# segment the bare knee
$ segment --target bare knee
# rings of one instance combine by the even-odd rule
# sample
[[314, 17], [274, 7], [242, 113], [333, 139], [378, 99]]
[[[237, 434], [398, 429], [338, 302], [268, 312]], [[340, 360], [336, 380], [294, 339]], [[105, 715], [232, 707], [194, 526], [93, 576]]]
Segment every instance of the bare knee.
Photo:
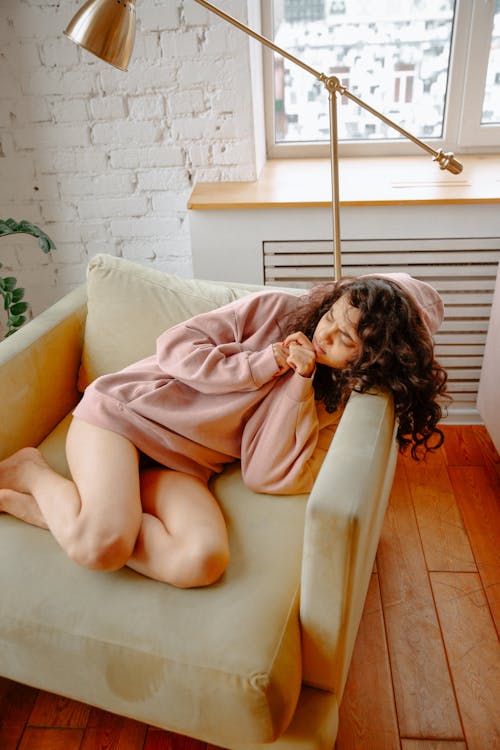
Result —
[[178, 573], [177, 580], [173, 583], [181, 588], [190, 588], [207, 586], [216, 582], [224, 573], [229, 562], [229, 549], [225, 542], [209, 544], [192, 542], [186, 545], [180, 561], [182, 566]]
[[76, 536], [68, 546], [67, 551], [70, 558], [75, 562], [83, 567], [94, 570], [111, 571], [124, 567], [131, 556], [133, 551], [134, 543], [123, 535], [114, 532], [102, 533], [98, 533]]

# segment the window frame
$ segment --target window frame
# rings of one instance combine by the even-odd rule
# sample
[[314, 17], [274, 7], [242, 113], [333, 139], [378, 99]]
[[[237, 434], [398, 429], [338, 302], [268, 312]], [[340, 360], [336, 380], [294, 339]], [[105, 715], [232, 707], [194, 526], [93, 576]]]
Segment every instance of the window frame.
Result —
[[[489, 45], [485, 44], [484, 39], [491, 40], [496, 0], [482, 0], [478, 3], [467, 0], [455, 0], [455, 13], [452, 33], [447, 94], [442, 138], [422, 138], [431, 148], [463, 153], [500, 152], [500, 125], [480, 125], [489, 54]], [[327, 157], [330, 152], [329, 142], [275, 143], [273, 68], [273, 51], [263, 48], [264, 105], [267, 152], [268, 158], [304, 158]], [[397, 155], [422, 153], [416, 145], [405, 139], [370, 141], [340, 141], [338, 150], [340, 156]], [[261, 10], [263, 35], [271, 39], [273, 31], [272, 14], [273, 0], [261, 0]], [[338, 118], [342, 117], [342, 108], [338, 106]], [[363, 100], [370, 104], [370, 99], [361, 95]], [[326, 89], [323, 95], [328, 96]]]

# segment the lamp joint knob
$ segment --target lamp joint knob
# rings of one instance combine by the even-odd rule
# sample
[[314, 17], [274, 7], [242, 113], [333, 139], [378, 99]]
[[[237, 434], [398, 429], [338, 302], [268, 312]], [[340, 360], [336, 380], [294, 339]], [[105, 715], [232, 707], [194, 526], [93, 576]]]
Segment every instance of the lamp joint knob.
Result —
[[441, 170], [446, 170], [454, 174], [459, 174], [462, 172], [463, 166], [455, 157], [452, 152], [444, 152], [441, 148], [432, 159], [437, 162]]

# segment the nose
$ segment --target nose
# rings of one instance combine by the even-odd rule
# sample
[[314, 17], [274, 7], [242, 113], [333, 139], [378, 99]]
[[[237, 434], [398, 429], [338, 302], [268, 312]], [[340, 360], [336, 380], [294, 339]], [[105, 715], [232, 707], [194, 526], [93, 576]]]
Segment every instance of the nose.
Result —
[[323, 333], [323, 338], [326, 343], [331, 345], [333, 342], [338, 332], [338, 326], [337, 322], [331, 322], [328, 326]]

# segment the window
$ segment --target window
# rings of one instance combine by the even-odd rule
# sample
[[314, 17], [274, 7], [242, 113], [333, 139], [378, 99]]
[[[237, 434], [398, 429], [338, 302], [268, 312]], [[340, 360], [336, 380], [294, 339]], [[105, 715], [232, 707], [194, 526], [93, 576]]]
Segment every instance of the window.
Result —
[[[264, 34], [279, 46], [322, 74], [335, 77], [353, 94], [414, 135], [436, 148], [457, 151], [500, 150], [500, 0], [381, 0], [375, 4], [366, 0], [262, 0]], [[266, 49], [265, 61], [266, 121], [269, 157], [328, 154], [329, 128], [328, 94], [322, 82], [292, 62]], [[398, 153], [414, 151], [415, 147], [391, 127], [345, 97], [339, 96], [338, 128], [341, 149], [345, 153]]]

